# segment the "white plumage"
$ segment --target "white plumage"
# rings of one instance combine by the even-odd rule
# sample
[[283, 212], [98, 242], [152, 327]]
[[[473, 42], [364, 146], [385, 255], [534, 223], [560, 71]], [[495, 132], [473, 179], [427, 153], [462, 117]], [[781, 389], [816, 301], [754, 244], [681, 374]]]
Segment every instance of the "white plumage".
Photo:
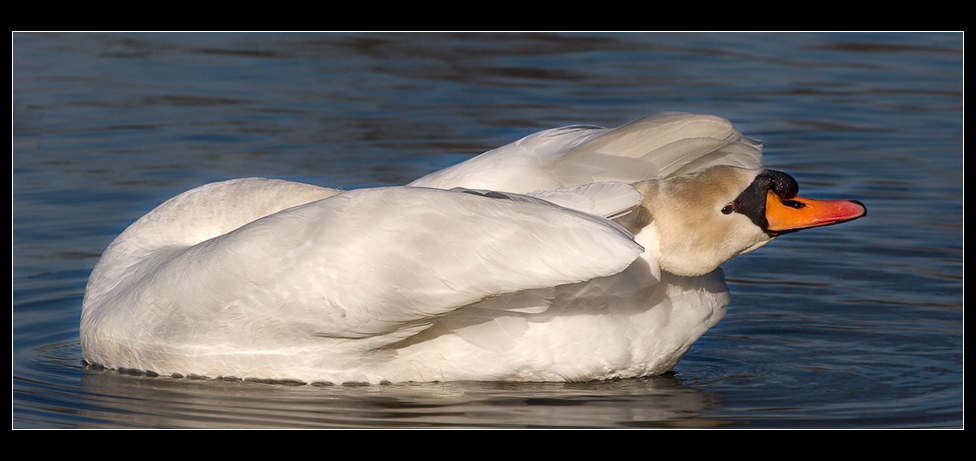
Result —
[[[340, 191], [284, 181], [252, 178], [205, 185], [169, 200], [130, 226], [107, 249], [90, 276], [82, 311], [81, 342], [86, 361], [108, 367], [144, 370], [160, 374], [334, 382], [384, 382], [450, 380], [579, 380], [659, 374], [672, 368], [695, 340], [723, 317], [729, 296], [717, 264], [774, 238], [743, 215], [727, 217], [716, 211], [752, 184], [759, 174], [761, 146], [718, 117], [669, 114], [639, 120], [615, 130], [575, 126], [538, 133], [402, 187]], [[686, 271], [668, 252], [682, 245], [660, 240], [677, 232], [695, 234], [697, 226], [711, 229], [694, 244], [707, 246]], [[691, 181], [706, 189], [701, 200], [689, 200], [681, 181]], [[703, 211], [667, 209], [698, 202]], [[690, 226], [687, 213], [703, 220]]]

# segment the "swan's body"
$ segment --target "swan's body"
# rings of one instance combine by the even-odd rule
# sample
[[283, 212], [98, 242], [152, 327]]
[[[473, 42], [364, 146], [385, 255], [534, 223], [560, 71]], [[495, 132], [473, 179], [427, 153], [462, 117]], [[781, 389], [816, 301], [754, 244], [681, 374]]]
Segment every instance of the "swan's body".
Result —
[[861, 205], [843, 205], [831, 216], [794, 225], [773, 211], [774, 196], [795, 205], [795, 180], [761, 169], [761, 145], [739, 134], [727, 121], [713, 117], [672, 114], [640, 120], [615, 130], [577, 126], [540, 133], [402, 187], [339, 191], [277, 180], [247, 179], [206, 185], [173, 198], [133, 224], [110, 245], [94, 269], [85, 294], [80, 338], [86, 361], [108, 367], [145, 370], [160, 374], [336, 382], [479, 380], [578, 380], [651, 375], [669, 371], [696, 339], [723, 317], [729, 298], [718, 264], [763, 245], [782, 232], [848, 220], [864, 215]]

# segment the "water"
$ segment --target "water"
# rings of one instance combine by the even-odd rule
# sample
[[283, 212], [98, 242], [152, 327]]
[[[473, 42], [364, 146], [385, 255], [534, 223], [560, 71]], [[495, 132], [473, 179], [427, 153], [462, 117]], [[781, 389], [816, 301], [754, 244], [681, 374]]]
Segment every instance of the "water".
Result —
[[[963, 428], [964, 36], [960, 33], [896, 34], [13, 34], [12, 39], [12, 428], [452, 427], [537, 428], [567, 427], [910, 428]], [[203, 183], [243, 176], [275, 177], [345, 188], [400, 184], [541, 129], [575, 123], [614, 126], [663, 109], [722, 115], [766, 145], [766, 164], [794, 175], [807, 196], [862, 199], [869, 215], [857, 222], [790, 235], [724, 266], [734, 298], [727, 317], [698, 342], [670, 375], [645, 379], [563, 384], [450, 383], [370, 386], [299, 386], [280, 383], [177, 379], [123, 374], [83, 367], [77, 328], [85, 282], [101, 251], [127, 225], [165, 199]]]

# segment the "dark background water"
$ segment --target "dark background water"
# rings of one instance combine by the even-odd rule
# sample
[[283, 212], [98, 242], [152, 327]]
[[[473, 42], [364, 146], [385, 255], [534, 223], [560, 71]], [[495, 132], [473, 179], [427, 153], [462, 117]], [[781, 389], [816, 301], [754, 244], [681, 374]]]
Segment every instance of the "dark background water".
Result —
[[[964, 330], [964, 38], [962, 33], [508, 34], [12, 34], [12, 423], [13, 428], [134, 427], [521, 427], [963, 428]], [[206, 182], [244, 176], [275, 177], [345, 188], [400, 184], [538, 130], [575, 123], [614, 126], [665, 109], [721, 115], [766, 145], [766, 165], [792, 173], [808, 196], [862, 199], [869, 216], [853, 223], [794, 234], [724, 265], [733, 297], [727, 317], [695, 344], [672, 375], [645, 379], [563, 384], [450, 383], [371, 386], [311, 386], [136, 376], [83, 368], [78, 338], [78, 322], [86, 279], [104, 247], [131, 222], [169, 197]]]

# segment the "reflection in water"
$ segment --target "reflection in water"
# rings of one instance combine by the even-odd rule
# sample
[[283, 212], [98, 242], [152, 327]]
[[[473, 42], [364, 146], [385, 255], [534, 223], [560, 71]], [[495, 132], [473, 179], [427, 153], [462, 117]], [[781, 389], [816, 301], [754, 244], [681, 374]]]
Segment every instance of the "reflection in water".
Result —
[[472, 382], [375, 385], [312, 386], [234, 381], [156, 378], [92, 369], [82, 379], [86, 404], [78, 414], [87, 421], [81, 427], [166, 427], [189, 428], [306, 427], [471, 427], [526, 428], [575, 427], [583, 428], [704, 427], [729, 423], [699, 419], [698, 415], [713, 409], [718, 403], [715, 396], [683, 385], [680, 379], [670, 375], [645, 379], [633, 379], [591, 383], [480, 383]]

